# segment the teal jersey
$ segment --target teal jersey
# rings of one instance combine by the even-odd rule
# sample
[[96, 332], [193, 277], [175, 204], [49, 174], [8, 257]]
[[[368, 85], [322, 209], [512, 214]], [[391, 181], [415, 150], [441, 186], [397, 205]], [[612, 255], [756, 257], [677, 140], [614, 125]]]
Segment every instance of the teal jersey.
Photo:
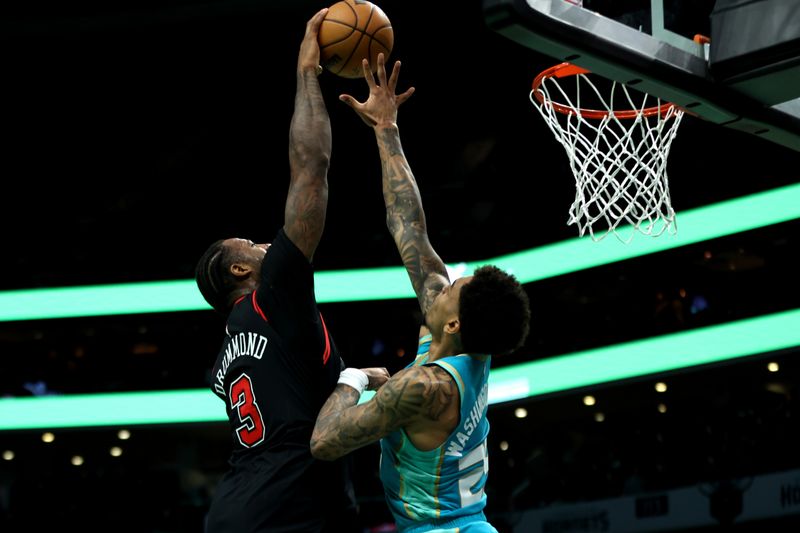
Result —
[[488, 404], [488, 381], [490, 366], [490, 356], [472, 356], [465, 354], [447, 357], [428, 363], [428, 352], [431, 340], [429, 335], [421, 338], [416, 360], [408, 366], [436, 365], [446, 370], [457, 384], [460, 395], [460, 421], [442, 445], [435, 449], [427, 451], [418, 450], [411, 442], [403, 430], [393, 432], [381, 440], [381, 456], [380, 473], [387, 501], [399, 531], [416, 530], [424, 531], [453, 523], [461, 523], [473, 516], [475, 521], [485, 520], [482, 512], [486, 504], [484, 489], [488, 473], [487, 436], [490, 428], [486, 416]]

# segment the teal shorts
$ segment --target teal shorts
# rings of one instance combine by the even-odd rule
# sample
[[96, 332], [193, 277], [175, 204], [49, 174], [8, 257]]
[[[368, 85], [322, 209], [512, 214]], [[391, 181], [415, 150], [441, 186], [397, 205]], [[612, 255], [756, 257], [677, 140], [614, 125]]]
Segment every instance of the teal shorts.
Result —
[[403, 530], [403, 533], [499, 533], [492, 525], [487, 522], [483, 513], [478, 513], [473, 515], [462, 517], [447, 521], [431, 524], [416, 526]]
[[453, 528], [441, 529], [442, 528], [429, 530], [427, 533], [499, 533], [492, 525], [487, 522], [473, 522], [465, 525]]

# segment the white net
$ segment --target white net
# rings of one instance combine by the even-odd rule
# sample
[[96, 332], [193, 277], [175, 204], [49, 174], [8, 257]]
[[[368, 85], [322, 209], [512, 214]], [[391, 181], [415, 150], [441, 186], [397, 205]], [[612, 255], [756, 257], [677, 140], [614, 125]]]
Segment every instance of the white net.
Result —
[[[568, 224], [577, 224], [581, 237], [587, 233], [597, 242], [611, 233], [625, 243], [629, 243], [637, 232], [656, 237], [664, 232], [675, 233], [677, 229], [675, 214], [671, 206], [666, 165], [670, 147], [684, 113], [676, 107], [645, 94], [639, 103], [635, 102], [627, 86], [613, 81], [605, 97], [585, 73], [560, 78], [545, 76], [529, 97], [566, 151], [576, 182], [576, 197], [570, 208]], [[575, 87], [570, 89], [571, 98], [563, 88], [574, 81]], [[583, 90], [584, 102], [596, 107], [588, 109], [580, 104]]]

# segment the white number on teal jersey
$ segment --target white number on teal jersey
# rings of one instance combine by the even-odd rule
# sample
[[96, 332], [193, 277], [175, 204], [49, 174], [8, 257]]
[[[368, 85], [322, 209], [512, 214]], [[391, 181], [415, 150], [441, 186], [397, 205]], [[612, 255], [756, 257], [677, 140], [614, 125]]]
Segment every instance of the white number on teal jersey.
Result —
[[462, 508], [480, 502], [483, 496], [485, 484], [485, 478], [488, 474], [488, 454], [486, 446], [486, 441], [484, 441], [468, 454], [459, 460], [459, 471], [463, 472], [462, 476], [459, 480], [459, 490]]

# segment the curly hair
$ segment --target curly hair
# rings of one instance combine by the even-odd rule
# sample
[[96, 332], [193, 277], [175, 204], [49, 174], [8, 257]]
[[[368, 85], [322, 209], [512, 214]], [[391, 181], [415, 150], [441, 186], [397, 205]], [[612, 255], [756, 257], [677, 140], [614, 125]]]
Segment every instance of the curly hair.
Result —
[[198, 262], [195, 271], [195, 279], [198, 287], [205, 300], [220, 314], [227, 315], [229, 308], [231, 291], [235, 285], [235, 279], [229, 271], [231, 265], [235, 259], [229, 248], [225, 246], [223, 240], [218, 240], [209, 246]]
[[488, 265], [477, 269], [472, 280], [461, 288], [459, 307], [459, 315], [462, 346], [465, 352], [498, 355], [504, 355], [514, 351], [523, 345], [529, 333], [530, 319], [530, 307], [528, 295], [515, 277], [494, 266]]

